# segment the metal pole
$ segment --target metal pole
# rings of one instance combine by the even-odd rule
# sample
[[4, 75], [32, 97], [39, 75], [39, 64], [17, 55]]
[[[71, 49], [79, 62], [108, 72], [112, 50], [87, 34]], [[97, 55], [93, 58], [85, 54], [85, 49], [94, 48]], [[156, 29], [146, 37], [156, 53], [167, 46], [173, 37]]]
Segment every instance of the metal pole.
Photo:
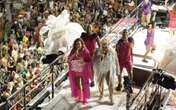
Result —
[[126, 110], [129, 110], [130, 108], [130, 94], [128, 90], [127, 90], [126, 94], [127, 92], [126, 99]]
[[53, 71], [54, 65], [52, 63], [51, 68], [52, 80], [51, 78], [52, 82], [51, 81], [52, 84], [52, 98], [54, 98], [54, 75]]
[[10, 6], [11, 3], [10, 0], [6, 0], [5, 4], [6, 14], [6, 20], [7, 18], [9, 22], [12, 22], [12, 16]]
[[[24, 99], [23, 102], [24, 100], [23, 104], [24, 110], [26, 110], [26, 90], [25, 92], [26, 85], [23, 90], [23, 93], [24, 97], [23, 95]], [[24, 85], [26, 83], [24, 79], [23, 80]]]

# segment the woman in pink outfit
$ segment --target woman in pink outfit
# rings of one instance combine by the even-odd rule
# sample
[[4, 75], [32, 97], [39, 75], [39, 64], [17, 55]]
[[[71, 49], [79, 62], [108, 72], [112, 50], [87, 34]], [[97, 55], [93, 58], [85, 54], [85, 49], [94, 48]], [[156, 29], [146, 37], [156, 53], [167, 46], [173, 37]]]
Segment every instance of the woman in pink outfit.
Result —
[[174, 5], [172, 10], [169, 10], [169, 24], [170, 32], [171, 36], [176, 36], [176, 4]]
[[93, 72], [91, 70], [91, 59], [90, 54], [83, 41], [81, 38], [77, 38], [79, 39], [76, 39], [73, 45], [73, 48], [70, 53], [68, 57], [69, 69], [69, 78], [71, 89], [71, 93], [72, 97], [76, 98], [77, 101], [85, 103], [87, 102], [87, 100], [90, 96], [89, 80], [90, 76], [88, 75], [92, 74], [89, 72]]

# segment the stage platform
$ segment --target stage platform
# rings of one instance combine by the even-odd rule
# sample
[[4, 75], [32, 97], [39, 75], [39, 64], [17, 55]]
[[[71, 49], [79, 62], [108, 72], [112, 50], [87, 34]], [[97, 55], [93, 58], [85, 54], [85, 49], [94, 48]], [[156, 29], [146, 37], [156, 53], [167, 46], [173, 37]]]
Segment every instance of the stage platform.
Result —
[[[114, 95], [113, 100], [114, 98], [114, 103], [112, 106], [109, 102], [109, 94], [106, 86], [105, 88], [105, 92], [104, 96], [106, 96], [100, 101], [99, 102], [98, 97], [99, 93], [98, 90], [96, 86], [92, 88], [91, 89], [91, 98], [89, 99], [87, 104], [78, 103], [74, 101], [74, 100], [70, 95], [70, 88], [68, 80], [67, 80], [59, 87], [61, 88], [56, 88], [55, 97], [54, 99], [50, 100], [46, 99], [41, 105], [38, 106], [42, 108], [42, 110], [126, 110], [126, 93], [124, 92], [118, 92], [114, 90]], [[149, 56], [151, 56], [158, 64], [163, 55], [163, 51], [167, 46], [174, 45], [174, 41], [176, 41], [176, 35], [175, 37], [171, 37], [169, 34], [169, 33], [168, 29], [156, 29], [155, 36], [156, 49], [154, 53], [151, 54], [150, 52]], [[144, 41], [146, 37], [147, 30], [145, 29], [139, 29], [133, 36], [135, 43], [133, 53], [141, 56], [144, 55], [145, 51], [145, 48]], [[149, 60], [149, 62], [147, 63], [142, 62], [142, 57], [140, 57], [134, 56], [134, 65], [139, 67], [146, 68], [147, 68], [150, 72], [153, 67], [155, 63], [153, 60]], [[176, 108], [176, 107], [170, 106], [172, 107], [168, 106], [167, 107], [165, 110], [175, 110]], [[132, 97], [136, 95], [138, 93], [139, 89], [135, 88]], [[117, 84], [117, 81], [116, 80], [114, 84], [114, 88]], [[125, 70], [124, 73], [126, 73]]]
[[[107, 87], [105, 87], [105, 91], [104, 96], [102, 100], [98, 100], [99, 96], [99, 93], [97, 87], [95, 87], [91, 88], [91, 98], [89, 99], [87, 104], [78, 103], [74, 101], [74, 100], [70, 95], [70, 89], [68, 80], [62, 85], [63, 87], [59, 93], [57, 94], [56, 95], [54, 99], [50, 102], [46, 103], [46, 105], [44, 104], [39, 106], [43, 106], [42, 110], [126, 110], [126, 93], [124, 92], [118, 92], [114, 91], [113, 100], [114, 98], [114, 103], [113, 105], [109, 103], [109, 93], [107, 89]], [[135, 91], [137, 92], [138, 90], [136, 89]]]
[[[55, 98], [50, 101], [47, 101], [47, 102], [40, 105], [39, 105], [42, 109], [43, 110], [126, 110], [126, 92], [118, 92], [114, 90], [114, 96], [113, 94], [114, 103], [112, 106], [109, 102], [109, 93], [106, 86], [105, 90], [104, 97], [102, 100], [98, 100], [99, 93], [96, 87], [91, 88], [91, 98], [89, 99], [87, 104], [84, 104], [76, 102], [74, 100], [70, 95], [70, 89], [68, 80], [62, 85], [62, 89], [58, 89], [61, 91], [56, 94], [55, 93]], [[176, 108], [176, 107], [172, 106], [168, 106], [163, 110], [175, 110]], [[139, 89], [136, 88], [132, 90], [135, 92], [132, 95], [132, 97], [136, 96], [137, 92], [138, 94]]]

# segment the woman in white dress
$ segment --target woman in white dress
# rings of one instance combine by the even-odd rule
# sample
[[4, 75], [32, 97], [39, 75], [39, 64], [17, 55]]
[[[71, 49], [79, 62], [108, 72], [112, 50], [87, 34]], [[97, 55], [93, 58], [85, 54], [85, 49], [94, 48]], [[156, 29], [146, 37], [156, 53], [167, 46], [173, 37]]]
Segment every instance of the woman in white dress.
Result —
[[109, 93], [109, 95], [110, 103], [113, 104], [113, 81], [115, 74], [117, 74], [119, 70], [119, 66], [118, 59], [117, 59], [115, 51], [109, 47], [108, 41], [105, 39], [104, 38], [101, 42], [101, 45], [99, 49], [97, 49], [96, 53], [95, 51], [94, 62], [94, 70], [96, 78], [97, 84], [98, 84], [99, 94], [100, 92], [99, 100], [101, 100], [103, 96], [104, 90], [104, 80], [105, 78], [108, 87]]

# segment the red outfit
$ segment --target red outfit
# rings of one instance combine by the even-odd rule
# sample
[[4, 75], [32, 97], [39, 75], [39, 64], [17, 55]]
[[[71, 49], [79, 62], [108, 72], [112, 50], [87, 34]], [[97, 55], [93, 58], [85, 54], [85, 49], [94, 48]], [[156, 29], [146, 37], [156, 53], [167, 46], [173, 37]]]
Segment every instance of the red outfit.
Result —
[[[96, 48], [96, 38], [97, 40], [96, 34], [91, 34], [93, 35], [89, 35], [87, 36], [82, 38], [85, 44], [85, 45], [89, 51], [92, 62], [91, 60], [91, 67], [93, 70], [93, 58]], [[89, 75], [91, 80], [93, 81], [93, 75], [91, 74]]]
[[93, 57], [94, 51], [95, 53], [96, 45], [96, 37], [92, 35], [90, 35], [84, 38], [83, 39], [84, 42], [86, 46], [89, 51], [91, 57]]
[[128, 41], [125, 41], [122, 39], [119, 40], [116, 46], [116, 49], [119, 61], [120, 68], [120, 72], [122, 72], [123, 68], [126, 68], [128, 72], [129, 69], [129, 71], [132, 70], [132, 64], [133, 60], [132, 55], [132, 46], [134, 42], [132, 41], [134, 40], [129, 38]]
[[175, 14], [171, 11], [169, 11], [169, 28], [176, 28], [176, 15], [173, 15]]

